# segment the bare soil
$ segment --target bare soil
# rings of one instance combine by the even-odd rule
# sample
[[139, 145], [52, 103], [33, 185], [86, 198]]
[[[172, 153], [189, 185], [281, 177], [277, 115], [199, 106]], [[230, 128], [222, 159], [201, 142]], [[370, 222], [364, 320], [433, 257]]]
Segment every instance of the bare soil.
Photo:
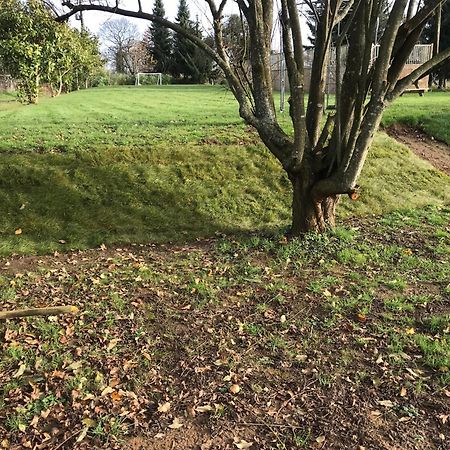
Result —
[[386, 129], [387, 133], [398, 141], [406, 145], [417, 155], [431, 163], [437, 169], [450, 175], [450, 147], [445, 143], [439, 141], [428, 135], [423, 131], [405, 124], [395, 123]]

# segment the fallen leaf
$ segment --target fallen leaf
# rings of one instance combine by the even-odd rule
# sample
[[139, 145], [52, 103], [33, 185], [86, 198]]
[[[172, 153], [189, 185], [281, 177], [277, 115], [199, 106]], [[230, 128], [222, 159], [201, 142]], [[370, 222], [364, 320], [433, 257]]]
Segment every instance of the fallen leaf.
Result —
[[405, 387], [402, 387], [400, 391], [400, 395], [401, 397], [405, 397], [407, 395], [407, 391]]
[[360, 312], [360, 313], [357, 314], [357, 317], [358, 321], [363, 323], [367, 321], [367, 318], [365, 314]]
[[183, 424], [178, 417], [175, 417], [171, 425], [168, 426], [169, 428], [174, 429], [178, 429], [182, 427], [183, 425]]
[[239, 393], [241, 389], [239, 385], [237, 384], [233, 384], [229, 389], [230, 392], [234, 394], [235, 394]]
[[24, 373], [26, 369], [26, 365], [25, 364], [21, 364], [19, 368], [15, 374], [14, 373], [13, 378], [17, 378], [21, 377]]
[[22, 234], [22, 230], [21, 228], [17, 228], [15, 231], [15, 235], [20, 235]]
[[382, 401], [377, 401], [378, 404], [383, 406], [391, 408], [394, 407], [394, 403], [392, 401], [388, 400], [380, 400]]
[[171, 404], [170, 402], [166, 402], [166, 403], [159, 405], [157, 410], [161, 413], [166, 413], [170, 410], [171, 406]]
[[85, 425], [85, 427], [92, 428], [96, 426], [96, 421], [90, 418], [84, 418], [82, 421], [83, 425]]
[[81, 432], [76, 440], [77, 443], [81, 442], [86, 436], [88, 431], [89, 427], [85, 426]]
[[213, 407], [210, 405], [202, 405], [204, 406], [199, 406], [195, 408], [195, 412], [196, 411], [200, 413], [203, 413], [213, 411]]
[[248, 442], [244, 440], [240, 440], [234, 443], [234, 445], [239, 449], [249, 449], [253, 444], [253, 442]]
[[75, 371], [81, 368], [82, 364], [82, 361], [76, 361], [72, 363], [67, 367], [67, 370], [70, 370]]
[[449, 416], [450, 415], [446, 415], [442, 414], [438, 416], [438, 417], [442, 423], [442, 424], [446, 424], [448, 420]]
[[105, 387], [101, 393], [101, 395], [102, 397], [112, 393], [114, 392], [114, 389], [109, 386]]
[[120, 401], [122, 396], [121, 395], [119, 392], [112, 392], [111, 395], [112, 400], [116, 402]]
[[324, 442], [326, 438], [324, 438], [326, 437], [322, 435], [322, 436], [317, 437], [315, 441], [320, 444]]
[[282, 324], [286, 322], [287, 318], [286, 320], [286, 315], [283, 315], [280, 317], [280, 321]]
[[3, 439], [0, 444], [2, 448], [9, 448], [9, 441], [7, 439]]
[[18, 429], [22, 432], [24, 432], [26, 430], [27, 426], [25, 424], [21, 423], [18, 424]]
[[116, 338], [115, 339], [111, 339], [111, 340], [108, 345], [107, 348], [108, 351], [112, 350], [117, 344], [120, 340], [121, 339]]
[[39, 420], [39, 416], [35, 415], [31, 421], [30, 424], [30, 426], [36, 427], [36, 424], [37, 426]]

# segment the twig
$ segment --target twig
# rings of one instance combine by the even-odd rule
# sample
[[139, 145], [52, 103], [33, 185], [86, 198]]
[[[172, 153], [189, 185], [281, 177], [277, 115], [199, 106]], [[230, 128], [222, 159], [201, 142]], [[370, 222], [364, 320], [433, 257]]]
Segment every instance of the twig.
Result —
[[17, 318], [35, 316], [45, 316], [65, 314], [69, 313], [74, 314], [78, 312], [78, 308], [75, 306], [58, 306], [56, 307], [34, 308], [26, 309], [22, 309], [10, 311], [0, 311], [0, 320], [14, 319]]
[[84, 430], [82, 429], [75, 432], [59, 444], [52, 450], [57, 450], [64, 446], [65, 444], [77, 435], [81, 433]]
[[281, 428], [300, 429], [305, 427], [290, 425], [277, 424], [262, 422], [261, 423], [255, 422], [237, 422], [237, 425], [244, 426], [262, 426], [270, 428]]

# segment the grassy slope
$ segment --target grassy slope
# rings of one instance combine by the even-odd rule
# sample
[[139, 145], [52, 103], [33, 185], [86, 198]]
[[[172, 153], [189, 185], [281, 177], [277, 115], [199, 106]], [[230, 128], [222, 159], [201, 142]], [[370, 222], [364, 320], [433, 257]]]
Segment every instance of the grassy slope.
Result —
[[450, 145], [450, 92], [430, 92], [421, 97], [417, 95], [408, 94], [403, 96], [388, 109], [383, 118], [383, 124], [386, 125], [399, 121], [412, 126], [422, 128], [430, 135]]
[[[235, 102], [227, 91], [215, 87], [166, 87], [100, 89], [77, 92], [54, 99], [44, 99], [40, 105], [23, 107], [11, 101], [10, 95], [0, 97], [0, 202], [3, 214], [0, 218], [0, 254], [45, 252], [69, 248], [84, 248], [104, 243], [182, 240], [214, 233], [285, 226], [289, 220], [289, 185], [278, 165], [258, 141], [257, 136], [243, 125], [237, 115]], [[361, 201], [351, 204], [344, 200], [341, 215], [379, 213], [406, 206], [412, 207], [450, 202], [450, 180], [381, 133], [377, 138], [361, 181], [364, 193]], [[13, 234], [18, 227], [22, 229], [22, 235]]]

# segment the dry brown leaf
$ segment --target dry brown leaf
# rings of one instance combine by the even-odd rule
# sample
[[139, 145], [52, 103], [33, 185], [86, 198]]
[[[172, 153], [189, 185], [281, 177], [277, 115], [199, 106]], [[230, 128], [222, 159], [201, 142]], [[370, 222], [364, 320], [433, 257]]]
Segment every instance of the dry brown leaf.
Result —
[[367, 321], [367, 318], [365, 314], [361, 312], [357, 314], [357, 317], [358, 321], [363, 323]]
[[104, 396], [110, 394], [114, 392], [114, 389], [109, 386], [105, 387], [101, 393], [102, 398]]
[[174, 429], [178, 429], [184, 426], [183, 425], [183, 424], [178, 417], [175, 417], [171, 425], [168, 426], [169, 428]]
[[26, 365], [25, 364], [21, 364], [19, 368], [15, 374], [14, 373], [13, 378], [17, 378], [21, 377], [24, 373], [26, 369]]
[[116, 338], [115, 339], [111, 339], [111, 340], [108, 345], [107, 348], [108, 351], [112, 350], [117, 344], [120, 340], [121, 339]]
[[171, 406], [171, 403], [169, 402], [165, 402], [165, 403], [158, 406], [157, 411], [161, 413], [166, 413], [170, 410]]
[[253, 444], [253, 442], [248, 442], [244, 440], [240, 440], [235, 442], [234, 443], [234, 444], [237, 448], [242, 450], [243, 449], [249, 449]]
[[204, 406], [199, 406], [195, 408], [195, 412], [196, 411], [200, 413], [204, 413], [208, 412], [213, 411], [213, 407], [210, 405], [202, 405]]
[[20, 235], [22, 234], [22, 230], [21, 228], [17, 228], [15, 231], [15, 235]]
[[31, 421], [30, 424], [30, 426], [36, 427], [36, 426], [38, 423], [40, 417], [36, 415], [35, 415]]
[[237, 384], [233, 384], [229, 389], [230, 392], [234, 394], [235, 394], [239, 393], [241, 389], [239, 385]]
[[388, 400], [381, 400], [376, 402], [379, 403], [377, 404], [390, 408], [394, 407], [394, 403], [392, 401]]
[[402, 387], [400, 391], [400, 395], [401, 397], [405, 397], [407, 395], [407, 391], [405, 387]]
[[112, 392], [111, 395], [112, 400], [116, 402], [119, 402], [120, 401], [122, 396], [121, 395], [119, 392]]
[[77, 439], [76, 440], [77, 443], [81, 442], [86, 436], [88, 431], [89, 427], [85, 426], [82, 430]]
[[438, 417], [442, 423], [442, 424], [446, 424], [448, 420], [449, 416], [450, 415], [446, 415], [442, 414], [438, 416]]

